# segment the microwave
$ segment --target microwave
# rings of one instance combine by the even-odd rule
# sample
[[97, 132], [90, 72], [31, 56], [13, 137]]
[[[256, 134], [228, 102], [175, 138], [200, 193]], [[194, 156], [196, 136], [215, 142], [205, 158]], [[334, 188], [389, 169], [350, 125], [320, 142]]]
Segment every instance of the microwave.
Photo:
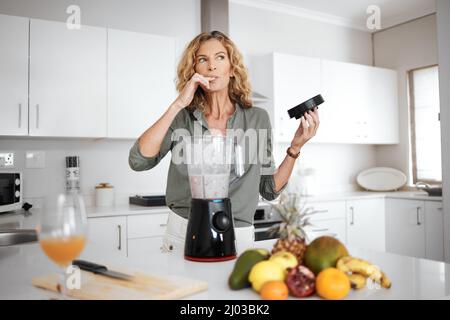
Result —
[[17, 210], [21, 209], [23, 204], [23, 189], [22, 172], [0, 172], [0, 213]]

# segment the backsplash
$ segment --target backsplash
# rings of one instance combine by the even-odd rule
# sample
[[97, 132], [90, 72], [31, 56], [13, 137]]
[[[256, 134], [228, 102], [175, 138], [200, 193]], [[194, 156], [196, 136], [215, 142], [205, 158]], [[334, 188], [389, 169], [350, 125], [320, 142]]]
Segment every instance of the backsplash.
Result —
[[[65, 190], [65, 157], [75, 155], [80, 157], [80, 179], [81, 191], [86, 198], [87, 205], [94, 205], [95, 186], [102, 182], [107, 182], [113, 185], [115, 189], [115, 203], [119, 205], [128, 203], [128, 196], [138, 194], [165, 194], [167, 174], [170, 157], [164, 158], [160, 164], [151, 170], [142, 172], [135, 172], [128, 167], [128, 158], [129, 150], [135, 141], [129, 140], [94, 139], [58, 139], [0, 138], [0, 150], [15, 151], [15, 169], [24, 172], [24, 200], [38, 207], [44, 197], [52, 196]], [[299, 180], [298, 171], [305, 168], [314, 168], [316, 173], [317, 191], [322, 194], [350, 191], [357, 189], [355, 182], [356, 175], [361, 171], [375, 165], [375, 147], [368, 145], [351, 145], [309, 144], [304, 147], [291, 177], [288, 191], [298, 191], [297, 184]], [[26, 151], [45, 151], [45, 169], [31, 169], [25, 168], [25, 157]], [[284, 157], [287, 144], [274, 145], [274, 155], [278, 167]]]

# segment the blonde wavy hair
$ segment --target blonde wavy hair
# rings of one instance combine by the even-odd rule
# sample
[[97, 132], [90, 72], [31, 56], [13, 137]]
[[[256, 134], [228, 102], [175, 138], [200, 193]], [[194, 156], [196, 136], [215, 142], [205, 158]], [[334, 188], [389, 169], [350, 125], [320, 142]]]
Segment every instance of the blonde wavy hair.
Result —
[[[247, 69], [243, 63], [243, 58], [236, 46], [226, 35], [218, 31], [204, 32], [196, 36], [187, 46], [183, 53], [177, 69], [177, 76], [176, 87], [178, 92], [182, 91], [188, 82], [195, 73], [195, 61], [196, 55], [202, 43], [213, 38], [219, 40], [226, 49], [229, 57], [233, 75], [230, 79], [228, 90], [230, 99], [233, 103], [238, 103], [244, 108], [248, 108], [252, 107], [251, 94], [251, 87], [249, 82]], [[207, 106], [206, 92], [199, 86], [196, 91], [193, 99], [188, 108], [193, 109], [198, 109], [204, 112]]]

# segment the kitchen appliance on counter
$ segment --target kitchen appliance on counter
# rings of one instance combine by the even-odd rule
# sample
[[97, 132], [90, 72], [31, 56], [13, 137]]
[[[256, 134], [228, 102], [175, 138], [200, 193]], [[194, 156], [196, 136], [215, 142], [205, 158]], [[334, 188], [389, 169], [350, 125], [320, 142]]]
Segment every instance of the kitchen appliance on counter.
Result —
[[23, 189], [22, 172], [0, 172], [0, 213], [12, 211], [21, 209], [23, 204]]
[[431, 185], [427, 183], [423, 182], [418, 182], [414, 185], [417, 189], [425, 191], [429, 196], [442, 196], [442, 186], [441, 184], [435, 185]]
[[233, 139], [229, 137], [206, 135], [202, 137], [194, 137], [186, 141], [186, 160], [192, 197], [185, 242], [185, 258], [192, 261], [209, 262], [230, 260], [236, 258], [236, 251], [234, 227], [231, 202], [228, 197], [230, 172], [233, 150]]
[[137, 195], [129, 197], [129, 203], [132, 204], [142, 206], [154, 207], [159, 206], [166, 206], [166, 199], [165, 195], [145, 195], [147, 196], [141, 195]]

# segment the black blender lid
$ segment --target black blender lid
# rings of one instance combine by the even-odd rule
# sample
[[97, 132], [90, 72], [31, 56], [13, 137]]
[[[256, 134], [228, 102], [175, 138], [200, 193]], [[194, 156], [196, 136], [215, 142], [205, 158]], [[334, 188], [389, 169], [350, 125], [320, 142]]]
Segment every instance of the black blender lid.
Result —
[[288, 110], [289, 117], [291, 118], [295, 117], [297, 119], [301, 118], [304, 114], [306, 112], [313, 109], [324, 102], [324, 101], [323, 97], [319, 94]]

